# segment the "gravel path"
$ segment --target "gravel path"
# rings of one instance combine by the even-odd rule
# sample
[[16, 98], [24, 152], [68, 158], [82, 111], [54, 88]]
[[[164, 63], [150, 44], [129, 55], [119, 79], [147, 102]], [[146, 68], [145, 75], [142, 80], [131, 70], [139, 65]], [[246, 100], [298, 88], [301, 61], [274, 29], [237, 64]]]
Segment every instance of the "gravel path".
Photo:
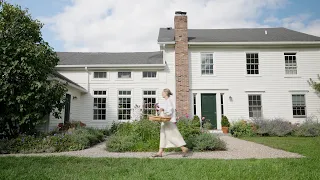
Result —
[[[257, 159], [274, 158], [300, 158], [304, 156], [298, 154], [272, 148], [266, 146], [251, 142], [231, 137], [231, 136], [222, 135], [219, 137], [227, 143], [227, 151], [200, 152], [190, 152], [187, 158], [190, 159], [248, 159], [253, 158]], [[91, 148], [79, 151], [75, 151], [58, 153], [52, 153], [30, 154], [23, 154], [3, 155], [0, 156], [54, 156], [58, 155], [59, 156], [64, 155], [68, 156], [89, 157], [101, 157], [124, 158], [149, 158], [156, 152], [137, 152], [117, 153], [107, 152], [105, 149], [105, 141]], [[169, 152], [165, 153], [163, 158], [182, 158], [181, 153], [177, 152]]]

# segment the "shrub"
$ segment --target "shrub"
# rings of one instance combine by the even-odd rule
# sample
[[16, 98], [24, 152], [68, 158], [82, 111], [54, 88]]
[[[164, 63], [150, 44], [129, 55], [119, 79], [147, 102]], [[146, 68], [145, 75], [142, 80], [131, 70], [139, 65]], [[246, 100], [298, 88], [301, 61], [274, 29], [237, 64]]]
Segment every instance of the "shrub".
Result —
[[307, 121], [302, 124], [298, 126], [294, 129], [293, 135], [298, 136], [307, 137], [311, 137], [320, 136], [320, 123], [312, 121]]
[[188, 147], [196, 151], [206, 151], [221, 150], [225, 150], [226, 148], [226, 143], [220, 139], [220, 138], [213, 134], [206, 133], [202, 133], [191, 138], [190, 144]]
[[200, 126], [192, 122], [191, 120], [184, 118], [185, 119], [181, 119], [177, 122], [177, 126], [181, 134], [184, 138], [185, 139], [187, 139], [192, 136], [200, 134]]
[[232, 135], [236, 137], [249, 136], [254, 136], [255, 134], [254, 130], [255, 128], [254, 124], [250, 123], [245, 122], [247, 121], [242, 120], [241, 121], [233, 122], [230, 128], [230, 131], [231, 135]]
[[230, 124], [228, 118], [226, 116], [222, 116], [222, 118], [221, 123], [222, 127], [230, 127]]
[[127, 136], [113, 135], [112, 137], [111, 135], [107, 142], [107, 145], [108, 151], [113, 152], [120, 152], [131, 151], [135, 145], [135, 137], [131, 136]]
[[254, 123], [257, 127], [257, 134], [264, 136], [284, 136], [291, 135], [291, 134], [293, 131], [293, 127], [290, 122], [281, 120], [281, 119], [266, 120], [262, 119], [256, 119], [258, 120], [254, 120]]
[[91, 128], [79, 128], [74, 130], [63, 133], [58, 133], [51, 135], [51, 133], [41, 136], [21, 135], [15, 139], [7, 140], [1, 140], [0, 143], [1, 150], [0, 153], [31, 153], [54, 152], [59, 152], [66, 151], [81, 150], [91, 146], [102, 141], [104, 137], [103, 133], [99, 130]]

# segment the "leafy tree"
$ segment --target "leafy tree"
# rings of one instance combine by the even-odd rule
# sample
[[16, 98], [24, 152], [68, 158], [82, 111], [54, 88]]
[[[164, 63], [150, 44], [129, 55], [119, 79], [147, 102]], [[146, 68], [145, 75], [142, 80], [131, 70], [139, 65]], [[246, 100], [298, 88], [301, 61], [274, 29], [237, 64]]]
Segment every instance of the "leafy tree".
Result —
[[[316, 82], [310, 78], [308, 82], [311, 87], [317, 92], [320, 93], [320, 83], [318, 82]], [[320, 81], [320, 77], [318, 74], [318, 78]]]
[[50, 75], [54, 72], [54, 68], [57, 64], [59, 60], [56, 54], [50, 46], [43, 40], [41, 32], [42, 24], [37, 20], [33, 20], [27, 10], [22, 10], [20, 6], [16, 5], [12, 5], [4, 1], [0, 0], [0, 133], [4, 133], [10, 137], [14, 137], [21, 133], [29, 133], [35, 129], [36, 125], [42, 122], [43, 117], [51, 113], [58, 118], [61, 114], [65, 101], [66, 86], [54, 80], [49, 80]]

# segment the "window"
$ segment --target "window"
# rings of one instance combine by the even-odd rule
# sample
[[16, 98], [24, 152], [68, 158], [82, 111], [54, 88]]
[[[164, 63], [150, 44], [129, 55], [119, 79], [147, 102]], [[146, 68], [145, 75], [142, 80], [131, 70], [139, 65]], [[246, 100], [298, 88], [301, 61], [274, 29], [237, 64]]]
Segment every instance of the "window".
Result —
[[292, 95], [293, 112], [293, 116], [296, 117], [305, 117], [306, 115], [306, 110], [305, 95], [298, 94], [296, 95]]
[[102, 97], [94, 97], [93, 108], [93, 120], [106, 120], [106, 97], [103, 96], [107, 96], [106, 95], [106, 91], [94, 91], [94, 96], [102, 96]]
[[258, 53], [247, 53], [246, 56], [247, 73], [248, 74], [259, 74], [259, 60]]
[[196, 93], [194, 93], [193, 96], [193, 110], [195, 116], [196, 114]]
[[131, 72], [118, 72], [118, 78], [125, 79], [127, 79], [131, 78]]
[[154, 106], [156, 102], [156, 91], [143, 91], [143, 114], [146, 115], [150, 114], [154, 114]]
[[143, 78], [156, 78], [157, 74], [157, 72], [143, 72]]
[[94, 78], [107, 78], [107, 73], [105, 72], [94, 72]]
[[297, 74], [297, 64], [296, 53], [284, 53], [285, 59], [285, 70], [287, 75]]
[[224, 98], [223, 100], [224, 94], [222, 93], [220, 94], [221, 104], [221, 115], [224, 116]]
[[119, 91], [118, 106], [118, 120], [130, 120], [131, 118], [131, 91]]
[[250, 95], [248, 96], [249, 98], [249, 117], [253, 118], [262, 117], [262, 110], [261, 95]]
[[201, 71], [202, 75], [213, 75], [214, 73], [213, 55], [212, 53], [202, 53], [201, 56]]
[[156, 95], [156, 91], [143, 91], [143, 95]]

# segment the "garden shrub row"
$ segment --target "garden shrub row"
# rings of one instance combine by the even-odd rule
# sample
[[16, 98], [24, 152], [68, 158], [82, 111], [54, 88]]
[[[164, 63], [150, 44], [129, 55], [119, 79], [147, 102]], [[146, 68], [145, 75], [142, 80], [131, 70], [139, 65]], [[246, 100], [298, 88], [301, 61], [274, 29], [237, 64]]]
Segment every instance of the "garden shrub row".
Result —
[[[115, 152], [125, 152], [129, 151], [133, 152], [150, 151], [157, 151], [159, 147], [160, 135], [160, 123], [154, 122], [145, 119], [129, 123], [113, 124], [110, 131], [113, 134], [108, 138], [106, 146], [108, 151]], [[185, 140], [188, 148], [198, 151], [217, 150], [225, 150], [226, 146], [224, 142], [214, 135], [212, 134], [202, 133], [200, 130], [200, 123], [199, 118], [196, 117], [192, 120], [186, 119], [180, 119], [177, 123], [178, 128]]]
[[12, 139], [4, 139], [0, 140], [0, 154], [15, 153], [40, 153], [45, 152], [50, 153], [55, 152], [70, 151], [81, 150], [87, 148], [100, 142], [104, 140], [104, 135], [103, 130], [99, 130], [92, 128], [82, 127], [76, 129], [65, 132], [52, 132], [47, 134], [43, 134], [38, 136], [34, 135], [20, 135], [19, 137]]
[[233, 136], [237, 137], [248, 136], [280, 136], [278, 137], [287, 136], [310, 137], [320, 136], [320, 123], [316, 121], [310, 120], [306, 120], [304, 123], [300, 124], [292, 124], [291, 122], [282, 120], [283, 119], [274, 119], [270, 120], [264, 119], [257, 119], [250, 122], [249, 122], [242, 120], [232, 123], [230, 128], [230, 132]]

